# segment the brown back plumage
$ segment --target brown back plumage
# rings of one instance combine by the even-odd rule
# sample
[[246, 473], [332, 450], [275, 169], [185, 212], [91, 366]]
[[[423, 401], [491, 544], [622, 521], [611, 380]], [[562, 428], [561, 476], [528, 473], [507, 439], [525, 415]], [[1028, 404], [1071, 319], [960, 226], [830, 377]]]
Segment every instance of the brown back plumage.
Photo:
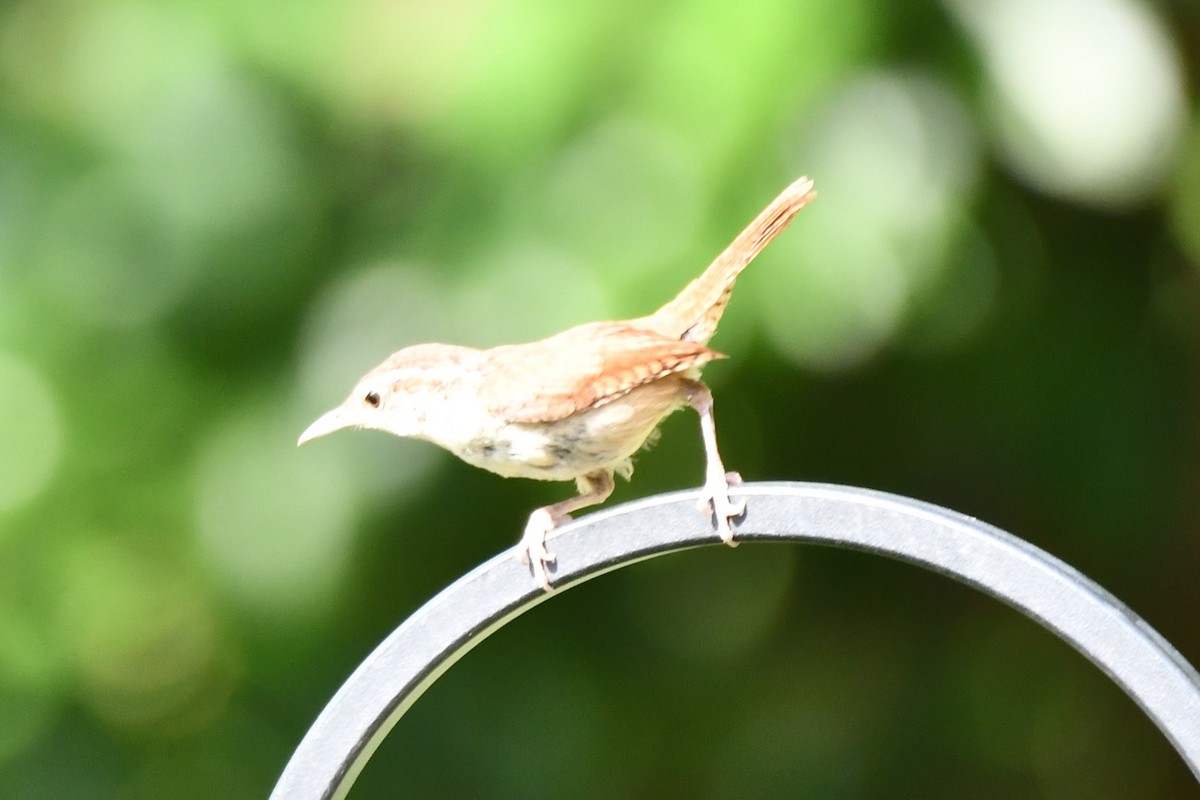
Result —
[[753, 220], [713, 262], [704, 273], [689, 284], [672, 300], [652, 315], [631, 322], [669, 337], [703, 344], [711, 339], [728, 302], [735, 280], [740, 273], [772, 239], [784, 230], [793, 218], [815, 195], [812, 180], [801, 178], [790, 185]]
[[626, 322], [598, 322], [579, 326], [538, 343], [537, 359], [531, 359], [525, 345], [499, 347], [489, 351], [491, 366], [480, 387], [480, 394], [489, 411], [514, 422], [529, 423], [555, 421], [586, 408], [599, 406], [623, 396], [639, 386], [699, 366], [722, 356], [699, 343], [669, 338]]

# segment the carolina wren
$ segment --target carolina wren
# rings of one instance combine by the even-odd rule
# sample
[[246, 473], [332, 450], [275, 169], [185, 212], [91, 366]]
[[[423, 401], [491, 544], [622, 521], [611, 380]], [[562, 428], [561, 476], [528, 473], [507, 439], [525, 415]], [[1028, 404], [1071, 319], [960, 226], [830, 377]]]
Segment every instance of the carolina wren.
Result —
[[539, 341], [484, 350], [445, 344], [420, 344], [400, 350], [362, 377], [343, 404], [320, 417], [300, 435], [299, 444], [346, 427], [371, 428], [435, 443], [469, 463], [503, 476], [577, 482], [578, 495], [533, 511], [516, 554], [544, 589], [551, 589], [547, 566], [556, 560], [546, 547], [546, 535], [574, 511], [603, 502], [614, 491], [614, 472], [627, 479], [632, 475], [632, 455], [655, 436], [659, 422], [686, 403], [698, 411], [707, 461], [701, 511], [712, 514], [721, 540], [735, 547], [730, 521], [744, 512], [744, 504], [731, 501], [728, 486], [740, 478], [726, 473], [717, 449], [711, 392], [699, 379], [702, 366], [723, 356], [707, 347], [728, 302], [736, 277], [815, 195], [811, 181], [801, 177], [772, 201], [702, 274], [653, 315], [632, 320], [587, 323]]

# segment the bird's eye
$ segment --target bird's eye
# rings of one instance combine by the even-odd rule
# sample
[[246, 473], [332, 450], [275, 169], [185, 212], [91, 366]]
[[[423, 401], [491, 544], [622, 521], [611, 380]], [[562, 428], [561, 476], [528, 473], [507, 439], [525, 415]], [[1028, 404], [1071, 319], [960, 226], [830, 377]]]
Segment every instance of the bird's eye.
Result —
[[373, 391], [368, 393], [367, 393], [364, 399], [367, 404], [374, 408], [378, 408], [381, 401], [380, 395]]

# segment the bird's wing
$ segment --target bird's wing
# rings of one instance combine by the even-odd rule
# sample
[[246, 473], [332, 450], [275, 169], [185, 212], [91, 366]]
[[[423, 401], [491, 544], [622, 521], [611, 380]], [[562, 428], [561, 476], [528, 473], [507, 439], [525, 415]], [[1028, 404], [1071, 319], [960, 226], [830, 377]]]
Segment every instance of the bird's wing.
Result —
[[527, 423], [557, 421], [588, 407], [602, 405], [626, 394], [638, 386], [696, 367], [723, 356], [699, 343], [674, 339], [622, 322], [605, 322], [584, 325], [538, 342], [496, 348], [489, 353], [493, 368], [484, 376], [479, 395], [490, 411], [514, 422]]

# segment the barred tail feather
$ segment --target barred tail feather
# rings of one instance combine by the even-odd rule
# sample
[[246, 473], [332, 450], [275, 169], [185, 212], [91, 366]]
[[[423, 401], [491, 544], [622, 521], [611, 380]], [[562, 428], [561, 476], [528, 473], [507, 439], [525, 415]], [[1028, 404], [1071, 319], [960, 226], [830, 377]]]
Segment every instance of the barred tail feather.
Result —
[[783, 231], [794, 217], [815, 195], [812, 180], [801, 178], [790, 185], [753, 220], [714, 261], [703, 274], [693, 281], [677, 296], [654, 314], [638, 322], [659, 333], [684, 340], [705, 343], [712, 337], [726, 306], [737, 276], [773, 238]]

